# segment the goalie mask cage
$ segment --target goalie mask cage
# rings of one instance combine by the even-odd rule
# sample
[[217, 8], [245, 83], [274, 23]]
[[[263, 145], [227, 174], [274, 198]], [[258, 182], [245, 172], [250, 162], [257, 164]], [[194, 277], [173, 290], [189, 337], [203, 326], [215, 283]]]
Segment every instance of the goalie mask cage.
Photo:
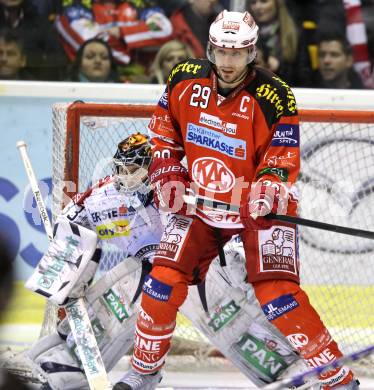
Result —
[[[300, 195], [299, 212], [302, 217], [329, 223], [374, 231], [374, 113], [360, 111], [315, 110], [300, 110], [301, 160], [301, 172], [297, 185]], [[300, 252], [302, 285], [324, 322], [344, 353], [350, 353], [374, 343], [374, 241], [362, 238], [308, 228], [300, 227]], [[101, 177], [111, 173], [111, 159], [120, 140], [137, 131], [148, 132], [147, 125], [156, 106], [141, 105], [82, 103], [54, 104], [53, 111], [53, 201], [52, 209], [54, 217], [60, 212], [64, 199], [63, 186], [69, 198], [77, 192], [81, 192]], [[184, 318], [179, 318], [176, 333], [181, 342], [183, 353], [201, 354], [206, 348], [205, 339]], [[122, 254], [110, 248], [103, 257], [101, 267], [110, 268], [123, 258]], [[47, 309], [43, 327], [45, 331], [56, 323], [53, 311]], [[373, 361], [361, 361], [360, 369], [374, 378]], [[282, 163], [286, 168], [288, 161], [286, 156]], [[269, 161], [269, 166], [277, 162]]]

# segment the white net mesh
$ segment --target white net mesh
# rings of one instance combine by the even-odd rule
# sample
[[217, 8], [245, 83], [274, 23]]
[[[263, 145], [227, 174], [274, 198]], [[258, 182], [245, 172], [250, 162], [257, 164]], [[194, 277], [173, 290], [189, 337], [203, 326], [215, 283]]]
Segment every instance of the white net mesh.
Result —
[[[298, 184], [301, 196], [300, 215], [306, 218], [339, 225], [374, 231], [374, 123], [334, 123], [328, 120], [324, 122], [302, 121], [301, 128], [302, 171]], [[374, 268], [373, 263], [374, 241], [362, 238], [302, 227], [300, 245], [302, 273], [302, 283], [316, 309], [344, 352], [349, 353], [374, 343]], [[74, 169], [79, 178], [75, 191], [84, 191], [91, 183], [110, 172], [108, 161], [114, 153], [118, 142], [134, 131], [147, 132], [148, 118], [135, 118], [128, 114], [110, 117], [110, 108], [118, 105], [107, 105], [104, 116], [98, 114], [81, 117], [73, 126], [80, 138], [73, 141], [79, 143], [79, 159], [74, 157], [70, 140], [65, 146], [67, 126], [67, 104], [58, 104], [53, 107], [53, 126], [54, 130], [53, 153], [53, 216], [59, 212], [62, 198], [61, 183]], [[199, 342], [203, 339], [185, 320], [179, 319], [177, 334], [183, 338]], [[122, 256], [112, 248], [107, 248], [102, 266], [107, 269], [115, 265]], [[50, 314], [45, 326], [54, 322]], [[374, 377], [373, 369], [368, 370]]]

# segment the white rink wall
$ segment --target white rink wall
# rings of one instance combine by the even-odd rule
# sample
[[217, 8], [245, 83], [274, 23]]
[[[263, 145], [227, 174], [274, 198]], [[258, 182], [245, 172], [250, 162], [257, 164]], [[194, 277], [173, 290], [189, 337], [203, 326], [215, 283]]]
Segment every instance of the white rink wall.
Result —
[[[30, 157], [37, 177], [43, 181], [41, 185], [47, 205], [50, 204], [49, 196], [51, 179], [52, 105], [57, 102], [68, 102], [77, 100], [90, 101], [155, 104], [162, 93], [165, 86], [132, 84], [104, 84], [41, 82], [0, 81], [0, 129], [1, 133], [0, 150], [0, 229], [5, 229], [9, 237], [13, 253], [16, 257], [17, 278], [23, 280], [27, 278], [40, 258], [48, 243], [41, 227], [38, 213], [31, 201], [31, 194], [28, 188], [26, 175], [15, 145], [18, 140], [25, 140], [28, 145]], [[305, 108], [374, 110], [374, 91], [323, 90], [311, 89], [294, 89], [299, 108]]]

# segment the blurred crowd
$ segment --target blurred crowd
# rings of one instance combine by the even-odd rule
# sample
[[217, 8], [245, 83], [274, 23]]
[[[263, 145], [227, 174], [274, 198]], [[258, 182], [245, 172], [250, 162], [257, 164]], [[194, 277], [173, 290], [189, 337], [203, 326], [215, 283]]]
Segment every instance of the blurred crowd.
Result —
[[[235, 2], [227, 0], [5, 0], [0, 0], [0, 80], [37, 80], [52, 81], [154, 83], [163, 84], [172, 67], [179, 62], [189, 58], [204, 58], [210, 24], [222, 9], [237, 10], [232, 8]], [[256, 61], [259, 66], [268, 68], [294, 87], [336, 88], [353, 89], [374, 88], [373, 66], [374, 62], [374, 0], [247, 0], [240, 11], [249, 10], [259, 26], [260, 36]]]

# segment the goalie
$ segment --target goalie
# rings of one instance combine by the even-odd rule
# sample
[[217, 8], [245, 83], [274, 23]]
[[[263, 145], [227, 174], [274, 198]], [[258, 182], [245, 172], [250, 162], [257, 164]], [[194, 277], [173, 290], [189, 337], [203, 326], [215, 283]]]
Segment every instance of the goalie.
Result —
[[[146, 321], [150, 321], [149, 315], [140, 305], [140, 292], [150, 287], [146, 276], [150, 271], [153, 256], [158, 246], [163, 229], [159, 213], [154, 205], [152, 194], [149, 190], [147, 172], [151, 157], [150, 144], [147, 135], [138, 133], [130, 136], [120, 143], [113, 159], [114, 175], [104, 178], [83, 194], [79, 194], [66, 206], [56, 222], [54, 239], [34, 273], [27, 282], [28, 288], [41, 293], [57, 304], [63, 305], [71, 298], [85, 296], [89, 306], [88, 310], [106, 369], [110, 371], [120, 359], [133, 346], [133, 336], [137, 314]], [[259, 387], [277, 380], [284, 372], [296, 369], [300, 360], [287, 341], [274, 326], [267, 321], [255, 297], [251, 285], [245, 282], [246, 275], [242, 243], [235, 238], [225, 246], [224, 267], [217, 258], [210, 267], [205, 283], [199, 286], [190, 286], [189, 296], [180, 310], [204, 335], [254, 383]], [[28, 353], [34, 368], [44, 379], [43, 389], [63, 390], [89, 388], [81, 365], [74, 340], [70, 332], [68, 322], [65, 318], [59, 324], [56, 332], [37, 341]], [[105, 241], [111, 243], [123, 252], [123, 260], [94, 283], [91, 283], [98, 265], [99, 255], [97, 248]], [[47, 284], [46, 265], [57, 254], [60, 261], [55, 265], [54, 290]], [[56, 276], [63, 261], [78, 265], [68, 274]], [[149, 383], [142, 384], [142, 389], [153, 389], [161, 379], [161, 371], [155, 376], [149, 376]], [[73, 250], [78, 244], [84, 244], [84, 252], [79, 265]], [[172, 236], [173, 225], [170, 219], [167, 228]], [[39, 283], [42, 277], [45, 283]]]

